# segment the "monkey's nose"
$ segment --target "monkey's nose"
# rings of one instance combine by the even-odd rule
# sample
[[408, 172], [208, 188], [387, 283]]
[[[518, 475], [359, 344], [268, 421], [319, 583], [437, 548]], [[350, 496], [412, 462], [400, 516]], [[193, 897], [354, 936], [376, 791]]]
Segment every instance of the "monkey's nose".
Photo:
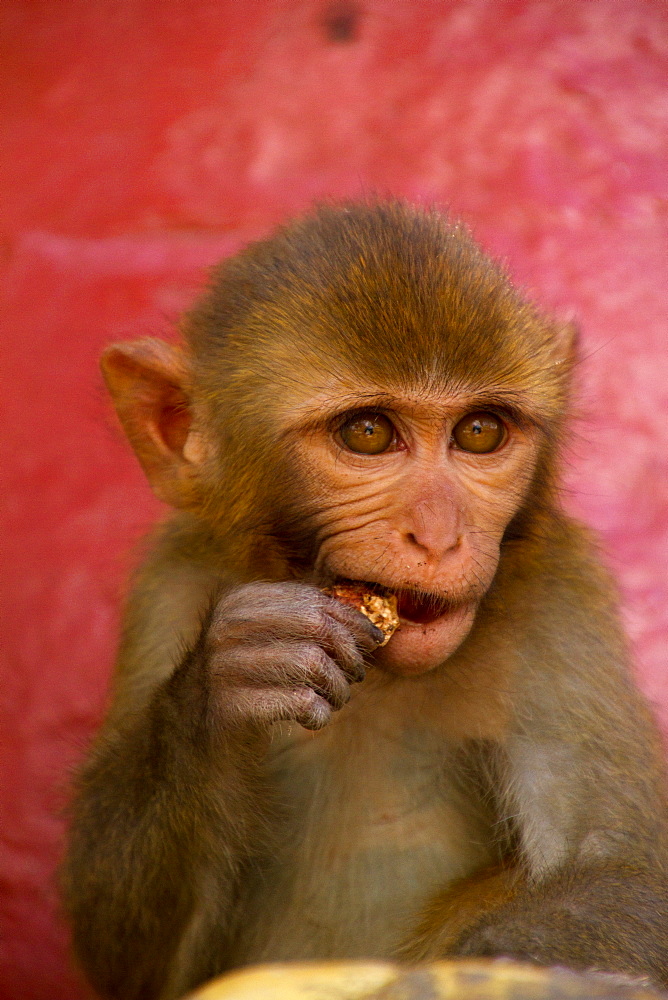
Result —
[[461, 545], [463, 536], [460, 514], [453, 503], [437, 503], [424, 501], [415, 504], [408, 513], [402, 525], [402, 546], [405, 552], [414, 558], [416, 554], [430, 562], [439, 562], [446, 554], [456, 551]]
[[427, 537], [416, 532], [406, 532], [402, 540], [402, 552], [406, 566], [411, 565], [420, 570], [427, 568], [435, 570], [444, 562], [457, 555], [462, 546], [463, 540], [459, 532], [445, 535], [436, 535]]

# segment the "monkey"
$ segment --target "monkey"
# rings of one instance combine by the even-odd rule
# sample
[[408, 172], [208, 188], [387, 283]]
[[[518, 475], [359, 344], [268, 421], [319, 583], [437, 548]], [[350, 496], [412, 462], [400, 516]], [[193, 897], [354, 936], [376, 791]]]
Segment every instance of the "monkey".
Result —
[[[76, 783], [63, 888], [76, 954], [100, 996], [122, 1000], [171, 1000], [224, 970], [267, 961], [377, 957], [416, 962], [447, 956], [509, 956], [536, 963], [632, 974], [668, 986], [667, 802], [662, 747], [648, 707], [632, 680], [614, 589], [589, 532], [561, 509], [558, 477], [578, 349], [574, 328], [544, 315], [477, 245], [465, 227], [436, 210], [392, 199], [323, 204], [223, 262], [182, 324], [180, 344], [150, 338], [108, 346], [101, 366], [121, 423], [156, 495], [174, 510], [152, 539], [127, 601], [109, 714]], [[400, 626], [388, 643], [369, 620], [325, 591], [352, 583], [396, 599]]]

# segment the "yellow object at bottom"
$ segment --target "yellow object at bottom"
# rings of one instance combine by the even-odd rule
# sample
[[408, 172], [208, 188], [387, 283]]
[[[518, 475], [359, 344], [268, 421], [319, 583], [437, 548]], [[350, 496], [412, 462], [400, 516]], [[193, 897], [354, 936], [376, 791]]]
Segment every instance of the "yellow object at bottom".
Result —
[[622, 976], [596, 973], [577, 973], [563, 968], [544, 968], [503, 959], [440, 961], [413, 967], [383, 962], [354, 961], [287, 963], [253, 966], [230, 973], [210, 982], [189, 996], [189, 1000], [668, 1000], [668, 995], [655, 990], [643, 982]]

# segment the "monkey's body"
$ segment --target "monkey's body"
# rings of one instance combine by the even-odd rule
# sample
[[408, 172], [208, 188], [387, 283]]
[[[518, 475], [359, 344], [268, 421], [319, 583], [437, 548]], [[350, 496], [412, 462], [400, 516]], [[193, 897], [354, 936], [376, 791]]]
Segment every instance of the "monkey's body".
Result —
[[[243, 930], [232, 958], [233, 965], [272, 960], [394, 956], [422, 910], [441, 888], [493, 860], [488, 848], [490, 829], [455, 789], [448, 771], [447, 750], [438, 768], [433, 759], [434, 731], [417, 731], [413, 736], [431, 746], [432, 754], [418, 746], [402, 747], [400, 733], [393, 739], [381, 730], [366, 731], [353, 717], [320, 738], [278, 751], [271, 769], [276, 796], [287, 816], [275, 826], [273, 840], [276, 845], [246, 889]], [[373, 680], [355, 695], [355, 701], [369, 696], [368, 707], [373, 711]]]
[[[559, 513], [555, 500], [555, 455], [566, 398], [569, 340], [530, 311], [465, 236], [434, 217], [392, 205], [325, 211], [233, 262], [191, 323], [196, 374], [156, 341], [110, 349], [108, 375], [121, 416], [158, 494], [183, 509], [157, 539], [128, 603], [113, 710], [81, 781], [67, 872], [67, 894], [79, 952], [99, 992], [114, 999], [174, 998], [210, 975], [248, 962], [335, 957], [433, 958], [448, 954], [494, 954], [640, 974], [668, 984], [668, 828], [662, 751], [646, 707], [631, 681], [610, 585], [583, 530]], [[347, 577], [397, 593], [401, 626], [383, 650], [369, 620], [312, 586]], [[384, 357], [390, 319], [406, 357]], [[296, 353], [305, 381], [291, 378]], [[313, 345], [327, 343], [326, 366]], [[286, 318], [285, 287], [296, 312]], [[224, 371], [225, 393], [211, 388]]]

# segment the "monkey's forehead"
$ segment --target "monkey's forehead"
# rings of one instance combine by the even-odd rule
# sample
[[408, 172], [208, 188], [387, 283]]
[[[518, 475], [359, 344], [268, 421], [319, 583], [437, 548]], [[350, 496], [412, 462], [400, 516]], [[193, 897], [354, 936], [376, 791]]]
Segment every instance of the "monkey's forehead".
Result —
[[223, 371], [231, 380], [264, 383], [268, 378], [284, 391], [306, 382], [318, 385], [329, 376], [346, 380], [355, 378], [398, 391], [428, 387], [448, 392], [493, 384], [544, 396], [543, 404], [559, 396], [567, 368], [555, 368], [555, 328], [521, 297], [502, 270], [485, 255], [464, 230], [437, 213], [396, 203], [326, 207], [266, 240], [253, 245], [221, 267], [206, 298], [190, 319], [189, 336], [201, 373], [220, 378]]
[[195, 366], [207, 395], [220, 399], [223, 394], [236, 406], [256, 405], [262, 400], [277, 412], [283, 407], [289, 410], [328, 407], [334, 410], [365, 405], [392, 407], [398, 398], [406, 407], [427, 405], [444, 414], [462, 405], [493, 404], [519, 409], [530, 417], [552, 419], [563, 410], [568, 392], [570, 364], [556, 336], [543, 327], [527, 331], [516, 315], [509, 323], [479, 323], [469, 317], [465, 327], [441, 324], [433, 316], [431, 328], [419, 327], [392, 315], [386, 300], [380, 308], [381, 315], [335, 317], [325, 307], [308, 315], [303, 305], [288, 318], [266, 308], [249, 318], [244, 328], [232, 331], [213, 351], [203, 355]]

